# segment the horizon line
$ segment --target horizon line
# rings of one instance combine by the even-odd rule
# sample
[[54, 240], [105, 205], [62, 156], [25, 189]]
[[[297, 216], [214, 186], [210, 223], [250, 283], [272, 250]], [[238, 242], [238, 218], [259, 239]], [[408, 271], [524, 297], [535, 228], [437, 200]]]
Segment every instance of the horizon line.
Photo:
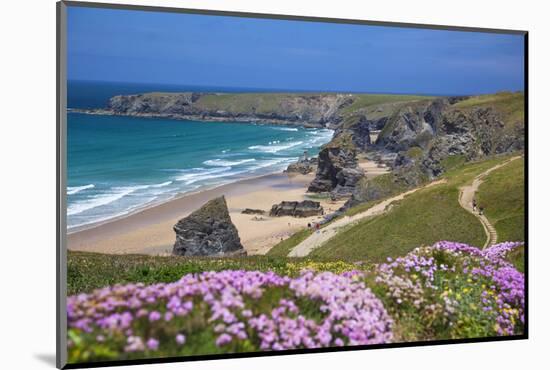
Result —
[[[94, 80], [78, 79], [69, 79], [68, 77], [67, 82], [109, 83], [114, 84], [152, 85], [167, 86], [181, 88], [179, 87], [199, 88], [208, 89], [213, 88], [222, 89], [241, 89], [250, 91], [188, 91], [182, 90], [181, 93], [189, 92], [208, 93], [233, 94], [252, 93], [304, 93], [319, 94], [323, 93], [346, 94], [379, 95], [413, 95], [429, 97], [458, 97], [473, 96], [490, 95], [502, 93], [524, 93], [524, 90], [504, 89], [488, 92], [460, 93], [437, 93], [415, 92], [395, 92], [373, 91], [345, 90], [320, 90], [273, 88], [274, 89], [256, 87], [236, 86], [225, 86], [203, 85], [176, 83], [156, 82], [138, 81], [140, 82], [128, 81]], [[167, 93], [171, 91], [150, 91], [145, 93]]]

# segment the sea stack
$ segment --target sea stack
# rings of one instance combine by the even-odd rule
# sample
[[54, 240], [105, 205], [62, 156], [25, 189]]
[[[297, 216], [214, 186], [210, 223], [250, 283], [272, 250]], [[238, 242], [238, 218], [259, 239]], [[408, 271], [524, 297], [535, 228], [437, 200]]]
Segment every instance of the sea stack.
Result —
[[365, 175], [358, 166], [356, 154], [356, 149], [352, 141], [350, 133], [342, 135], [323, 147], [318, 156], [318, 165], [315, 179], [309, 184], [308, 192], [331, 192], [337, 196], [351, 195], [356, 183]]
[[232, 222], [229, 213], [225, 197], [222, 196], [211, 200], [190, 215], [178, 221], [174, 228], [176, 235], [176, 241], [173, 248], [172, 255], [189, 256], [239, 256], [246, 255], [246, 251], [241, 244], [237, 229]]

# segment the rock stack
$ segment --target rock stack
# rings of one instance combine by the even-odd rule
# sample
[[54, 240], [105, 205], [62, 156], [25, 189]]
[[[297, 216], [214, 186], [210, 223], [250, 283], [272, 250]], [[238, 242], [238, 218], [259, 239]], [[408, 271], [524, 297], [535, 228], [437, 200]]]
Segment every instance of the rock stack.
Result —
[[242, 245], [236, 228], [232, 222], [230, 217], [225, 198], [222, 196], [211, 200], [199, 209], [182, 219], [173, 227], [176, 234], [176, 241], [173, 248], [173, 254], [183, 256], [227, 256], [246, 255], [246, 252]]

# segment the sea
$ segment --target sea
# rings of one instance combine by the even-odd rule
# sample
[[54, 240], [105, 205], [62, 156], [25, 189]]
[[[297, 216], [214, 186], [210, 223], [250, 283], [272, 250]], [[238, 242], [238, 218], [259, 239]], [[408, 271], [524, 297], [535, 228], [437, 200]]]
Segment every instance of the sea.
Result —
[[281, 171], [307, 151], [312, 156], [317, 154], [320, 147], [332, 138], [332, 130], [233, 121], [229, 122], [204, 122], [200, 121], [83, 114], [70, 109], [103, 108], [111, 96], [123, 94], [134, 94], [155, 91], [190, 91], [249, 92], [258, 90], [104, 82], [68, 81], [67, 161], [68, 165], [67, 183], [67, 222], [69, 231], [132, 213], [146, 207], [169, 200], [184, 193], [198, 191], [248, 178]]

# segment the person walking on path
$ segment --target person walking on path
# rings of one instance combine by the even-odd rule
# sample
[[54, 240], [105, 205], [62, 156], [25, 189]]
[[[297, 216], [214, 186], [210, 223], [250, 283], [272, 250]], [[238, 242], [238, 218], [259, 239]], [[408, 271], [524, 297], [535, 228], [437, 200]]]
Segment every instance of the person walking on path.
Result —
[[484, 211], [484, 207], [480, 205], [479, 208], [479, 215], [483, 215]]
[[472, 204], [473, 212], [476, 212], [477, 208], [477, 203], [475, 199], [473, 199]]

